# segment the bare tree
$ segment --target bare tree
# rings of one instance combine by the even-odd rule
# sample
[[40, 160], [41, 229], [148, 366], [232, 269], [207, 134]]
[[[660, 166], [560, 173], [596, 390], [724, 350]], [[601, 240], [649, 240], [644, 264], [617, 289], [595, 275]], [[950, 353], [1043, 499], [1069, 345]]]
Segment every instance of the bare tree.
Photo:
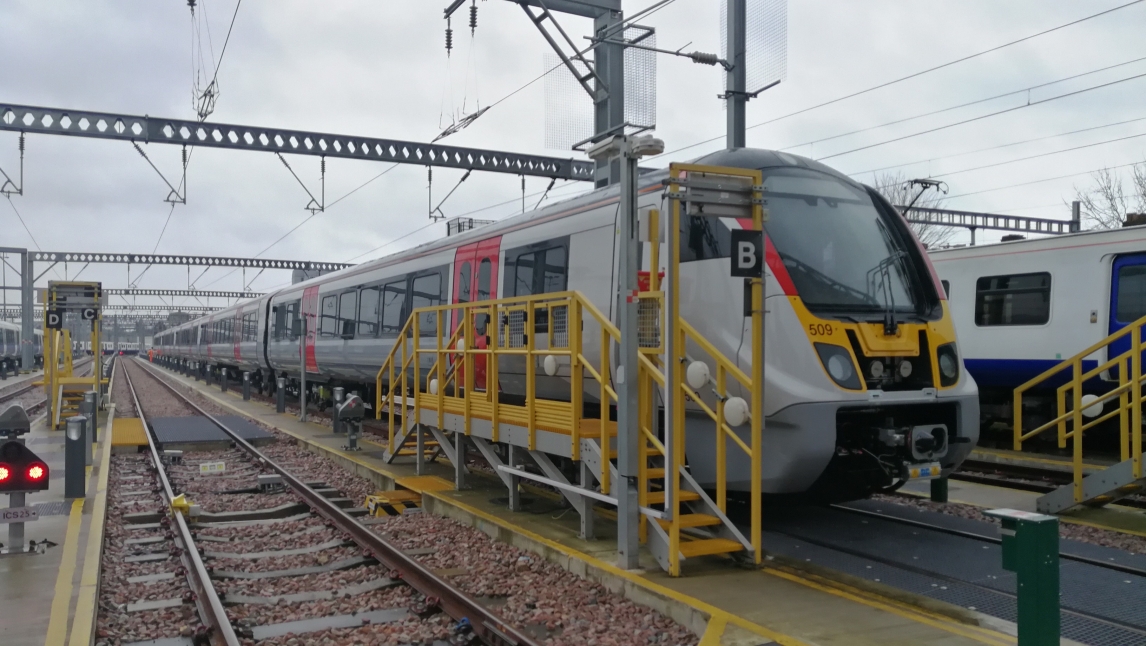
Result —
[[1081, 216], [1095, 229], [1109, 229], [1121, 227], [1126, 220], [1127, 213], [1131, 212], [1146, 213], [1146, 162], [1132, 165], [1131, 191], [1127, 194], [1123, 178], [1110, 169], [1103, 169], [1092, 174], [1092, 187], [1085, 189], [1075, 188], [1076, 199], [1081, 205]]
[[[886, 172], [875, 177], [874, 188], [896, 207], [910, 205], [919, 193], [920, 188], [911, 186], [909, 178], [901, 172]], [[933, 248], [943, 245], [954, 235], [954, 228], [930, 224], [910, 223], [909, 225], [925, 248]], [[933, 190], [928, 190], [916, 201], [914, 207], [941, 208], [943, 201], [942, 195]]]

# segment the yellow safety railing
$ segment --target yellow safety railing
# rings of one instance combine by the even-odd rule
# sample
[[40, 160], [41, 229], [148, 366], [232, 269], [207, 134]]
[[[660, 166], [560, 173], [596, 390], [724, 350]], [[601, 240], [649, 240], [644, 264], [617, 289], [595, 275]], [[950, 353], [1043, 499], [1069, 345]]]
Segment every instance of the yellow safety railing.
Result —
[[[465, 435], [471, 434], [473, 418], [488, 420], [492, 426], [492, 441], [498, 441], [501, 421], [526, 427], [528, 434], [528, 449], [535, 450], [538, 430], [569, 435], [572, 460], [581, 460], [581, 439], [598, 438], [603, 458], [598, 476], [602, 493], [608, 494], [612, 484], [608, 466], [617, 425], [610, 420], [610, 404], [615, 404], [617, 395], [610, 382], [613, 369], [612, 346], [620, 341], [620, 331], [581, 293], [571, 291], [419, 308], [412, 313], [377, 375], [376, 411], [380, 419], [385, 409], [390, 430], [388, 448], [392, 454], [397, 449], [395, 441], [421, 423], [422, 408], [437, 412], [437, 428], [443, 428], [445, 413], [462, 415]], [[524, 362], [516, 368], [525, 372], [525, 395], [523, 401], [504, 401], [498, 396], [499, 372], [502, 360]], [[567, 399], [538, 398], [536, 391], [539, 370], [543, 371], [551, 356], [552, 375], [568, 382]], [[642, 433], [656, 445], [652, 388], [647, 387], [647, 403], [641, 408]], [[646, 384], [650, 380], [663, 385], [664, 375], [642, 354], [639, 378]], [[587, 387], [600, 406], [596, 418], [583, 417]], [[641, 298], [659, 305], [662, 295], [646, 292]], [[587, 347], [586, 336], [598, 339], [595, 348]], [[485, 367], [484, 384], [477, 376], [478, 367]], [[659, 347], [655, 336], [642, 345]], [[484, 336], [484, 348], [476, 341]]]
[[[1142, 389], [1144, 378], [1141, 364], [1144, 345], [1142, 336], [1146, 321], [1143, 317], [1021, 385], [1014, 392], [1014, 428], [1013, 442], [1014, 450], [1020, 451], [1024, 442], [1053, 428], [1057, 429], [1058, 446], [1065, 449], [1068, 440], [1072, 440], [1074, 502], [1083, 502], [1083, 438], [1086, 431], [1116, 417], [1119, 421], [1121, 461], [1132, 459], [1133, 473], [1136, 478], [1142, 478]], [[1023, 396], [1034, 388], [1053, 379], [1066, 381], [1056, 388], [1056, 417], [1032, 430], [1024, 430], [1022, 413]], [[1118, 385], [1092, 401], [1083, 402], [1083, 386], [1089, 380], [1102, 377], [1112, 370], [1118, 371]], [[1118, 401], [1113, 409], [1084, 422], [1084, 410], [1111, 402]], [[1084, 370], [1083, 362], [1086, 356], [1106, 352], [1108, 358], [1089, 370]], [[1113, 343], [1127, 338], [1130, 343], [1129, 349], [1110, 357]]]

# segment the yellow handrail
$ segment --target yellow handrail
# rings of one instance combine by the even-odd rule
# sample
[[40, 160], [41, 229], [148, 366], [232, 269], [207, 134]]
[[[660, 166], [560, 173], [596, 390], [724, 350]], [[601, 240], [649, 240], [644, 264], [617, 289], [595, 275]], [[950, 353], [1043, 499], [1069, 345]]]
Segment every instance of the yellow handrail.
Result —
[[[1145, 316], [1093, 344], [1016, 388], [1013, 395], [1013, 448], [1021, 452], [1023, 443], [1055, 427], [1059, 448], [1065, 448], [1068, 440], [1072, 442], [1073, 481], [1074, 501], [1083, 503], [1083, 440], [1086, 431], [1118, 416], [1121, 460], [1133, 460], [1133, 473], [1136, 478], [1142, 477], [1141, 442], [1142, 389], [1146, 378], [1142, 370], [1142, 333], [1146, 323]], [[1056, 414], [1054, 418], [1028, 431], [1023, 427], [1023, 396], [1034, 388], [1057, 376], [1066, 381], [1055, 388]], [[1083, 388], [1088, 381], [1108, 375], [1111, 369], [1117, 370], [1119, 385], [1083, 404]], [[1099, 414], [1084, 423], [1084, 411], [1093, 407], [1105, 408], [1106, 401], [1118, 401], [1114, 410]], [[1085, 358], [1104, 350], [1109, 354], [1105, 361], [1097, 361], [1093, 368], [1083, 369]], [[1130, 348], [1110, 357], [1112, 344], [1130, 336]]]

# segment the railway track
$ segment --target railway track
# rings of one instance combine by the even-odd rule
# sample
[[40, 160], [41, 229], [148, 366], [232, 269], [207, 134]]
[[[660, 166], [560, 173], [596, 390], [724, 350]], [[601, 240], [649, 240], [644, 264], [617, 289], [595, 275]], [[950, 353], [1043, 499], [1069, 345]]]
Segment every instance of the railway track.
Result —
[[[1073, 481], [1072, 473], [1068, 471], [1022, 465], [971, 460], [966, 460], [958, 471], [948, 477], [953, 480], [996, 486], [1037, 493], [1048, 493]], [[1119, 499], [1115, 504], [1140, 509], [1146, 509], [1146, 498], [1137, 495]]]
[[[322, 483], [306, 482], [267, 453], [247, 442], [235, 431], [141, 364], [124, 363], [124, 375], [137, 412], [147, 426], [149, 415], [158, 410], [167, 415], [174, 404], [207, 419], [231, 438], [234, 450], [197, 452], [180, 465], [160, 453], [149, 435], [149, 455], [164, 504], [170, 507], [180, 494], [213, 507], [215, 518], [287, 507], [295, 511], [285, 518], [254, 518], [209, 529], [202, 514], [194, 527], [181, 512], [164, 516], [169, 531], [162, 537], [147, 537], [150, 553], [157, 545], [180, 556], [200, 624], [173, 625], [181, 636], [221, 645], [272, 641], [286, 635], [342, 628], [394, 624], [394, 635], [415, 638], [418, 643], [469, 643], [534, 645], [534, 641], [361, 524], [329, 498], [338, 492], [323, 491]], [[200, 465], [222, 463], [248, 477], [226, 480], [198, 474]], [[218, 488], [250, 481], [252, 475], [270, 476], [275, 482], [263, 489], [246, 487]], [[234, 628], [223, 599], [233, 602], [230, 615], [241, 617]], [[325, 551], [318, 566], [307, 566], [317, 551]], [[150, 604], [175, 606], [175, 598]], [[221, 594], [215, 585], [227, 580], [227, 588]], [[167, 561], [162, 551], [150, 558]], [[339, 574], [350, 569], [357, 570], [352, 577]], [[353, 577], [358, 582], [339, 588]], [[169, 400], [161, 404], [154, 400], [164, 396]], [[283, 601], [292, 609], [283, 613]], [[210, 571], [203, 557], [211, 558]]]
[[[193, 401], [144, 362], [124, 361], [116, 379], [123, 380], [135, 411], [149, 429], [159, 417], [200, 417], [227, 434], [230, 447], [171, 456], [160, 450], [151, 432], [146, 454], [114, 456], [109, 485], [109, 517], [97, 644], [120, 646], [158, 639], [182, 639], [188, 644], [283, 646], [307, 644], [475, 644], [500, 645], [582, 644], [599, 632], [601, 617], [610, 616], [609, 630], [626, 630], [619, 643], [657, 643], [696, 644], [696, 637], [676, 623], [511, 547], [495, 544], [478, 531], [422, 512], [382, 519], [355, 519], [351, 499], [329, 485], [336, 479], [360, 502], [363, 494], [348, 475], [316, 455], [285, 440], [254, 447], [209, 404]], [[194, 507], [187, 515], [167, 512], [182, 496]], [[223, 475], [202, 475], [201, 470], [224, 463]]]

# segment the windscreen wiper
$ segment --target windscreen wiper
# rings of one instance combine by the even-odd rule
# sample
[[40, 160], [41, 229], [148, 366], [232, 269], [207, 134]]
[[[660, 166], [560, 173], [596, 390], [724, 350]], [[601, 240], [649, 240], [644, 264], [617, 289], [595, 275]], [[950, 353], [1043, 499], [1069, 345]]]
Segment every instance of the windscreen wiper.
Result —
[[834, 289], [845, 293], [856, 298], [865, 303], [881, 307], [881, 305], [870, 293], [866, 293], [836, 280], [816, 269], [804, 262], [796, 258], [781, 252], [780, 255], [785, 265], [791, 265], [796, 267], [806, 274]]

